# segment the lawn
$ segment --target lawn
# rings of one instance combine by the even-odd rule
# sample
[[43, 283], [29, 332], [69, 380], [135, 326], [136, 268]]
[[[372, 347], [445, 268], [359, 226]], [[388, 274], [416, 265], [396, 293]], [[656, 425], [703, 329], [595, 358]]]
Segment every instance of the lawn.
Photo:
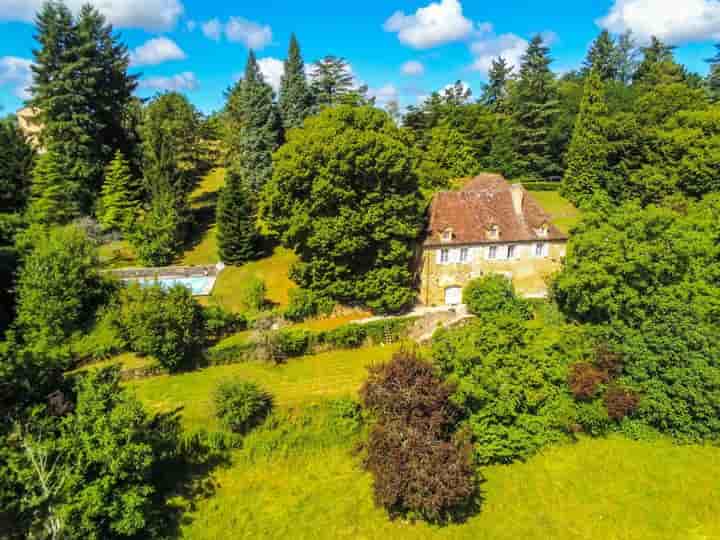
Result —
[[546, 540], [625, 539], [629, 540], [720, 539], [720, 449], [709, 447], [680, 447], [668, 442], [635, 442], [620, 438], [582, 440], [574, 445], [551, 448], [525, 463], [485, 468], [482, 489], [485, 499], [480, 513], [463, 524], [440, 527], [391, 520], [372, 504], [371, 477], [362, 471], [348, 448], [334, 448], [284, 459], [274, 459], [250, 463], [238, 458], [232, 466], [214, 472], [212, 478], [216, 491], [211, 498], [196, 501], [196, 507], [184, 517], [182, 538], [197, 540], [217, 540], [226, 538], [361, 539], [479, 539]]
[[217, 168], [208, 173], [197, 186], [190, 197], [190, 204], [193, 212], [195, 224], [184, 254], [179, 259], [178, 264], [185, 265], [199, 265], [214, 264], [220, 261], [217, 251], [217, 228], [215, 218], [215, 211], [219, 190], [224, 183], [225, 175], [225, 168]]
[[558, 192], [550, 191], [532, 191], [530, 193], [550, 216], [554, 224], [564, 232], [568, 233], [579, 221], [581, 217], [581, 213], [573, 204], [563, 197]]
[[128, 383], [128, 387], [134, 389], [138, 398], [153, 411], [168, 411], [180, 406], [184, 407], [183, 420], [185, 427], [191, 430], [199, 428], [217, 428], [212, 403], [212, 394], [220, 381], [235, 377], [258, 383], [272, 394], [280, 407], [297, 406], [315, 402], [323, 398], [354, 395], [366, 377], [366, 366], [389, 360], [396, 348], [379, 346], [353, 350], [341, 350], [290, 360], [286, 364], [278, 366], [268, 363], [252, 362], [213, 367], [182, 374], [158, 376]]

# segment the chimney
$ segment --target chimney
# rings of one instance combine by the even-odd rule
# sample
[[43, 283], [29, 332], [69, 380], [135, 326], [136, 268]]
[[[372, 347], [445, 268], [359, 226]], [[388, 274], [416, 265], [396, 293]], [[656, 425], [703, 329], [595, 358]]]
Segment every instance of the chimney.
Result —
[[512, 184], [510, 189], [511, 193], [513, 207], [515, 212], [518, 217], [523, 217], [523, 202], [525, 190], [521, 184]]

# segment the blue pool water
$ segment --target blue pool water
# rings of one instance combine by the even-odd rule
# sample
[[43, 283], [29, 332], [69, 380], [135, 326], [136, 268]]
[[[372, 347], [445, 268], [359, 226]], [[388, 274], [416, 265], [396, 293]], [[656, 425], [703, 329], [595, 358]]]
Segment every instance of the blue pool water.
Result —
[[207, 276], [192, 277], [152, 278], [143, 278], [131, 280], [137, 282], [142, 286], [150, 286], [157, 283], [162, 287], [168, 289], [176, 285], [180, 285], [189, 289], [194, 296], [202, 296], [209, 295], [215, 283], [215, 277]]

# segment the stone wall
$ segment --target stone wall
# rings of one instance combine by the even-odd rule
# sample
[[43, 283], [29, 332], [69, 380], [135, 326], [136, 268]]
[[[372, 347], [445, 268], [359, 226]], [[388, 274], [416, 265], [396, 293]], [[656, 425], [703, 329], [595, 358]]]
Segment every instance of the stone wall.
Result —
[[[424, 305], [433, 306], [445, 304], [445, 290], [453, 286], [463, 288], [469, 281], [487, 274], [503, 274], [511, 277], [518, 293], [524, 296], [542, 296], [547, 294], [547, 278], [560, 269], [561, 261], [565, 255], [566, 241], [546, 241], [546, 256], [535, 256], [536, 241], [497, 245], [498, 259], [488, 259], [489, 245], [449, 246], [451, 262], [441, 263], [439, 253], [442, 247], [424, 248], [420, 258], [418, 271], [420, 275], [419, 300]], [[464, 247], [468, 249], [467, 262], [459, 262], [459, 250]], [[512, 259], [503, 258], [509, 245], [513, 245], [515, 252]]]

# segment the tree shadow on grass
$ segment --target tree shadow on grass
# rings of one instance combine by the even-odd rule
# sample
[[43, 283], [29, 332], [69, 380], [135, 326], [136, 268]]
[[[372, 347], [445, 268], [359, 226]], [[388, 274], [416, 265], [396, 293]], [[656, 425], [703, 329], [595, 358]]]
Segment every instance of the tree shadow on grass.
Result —
[[201, 195], [193, 200], [192, 217], [192, 223], [183, 246], [183, 253], [193, 250], [204, 240], [210, 229], [216, 224], [216, 207], [219, 194], [216, 192], [208, 192]]

